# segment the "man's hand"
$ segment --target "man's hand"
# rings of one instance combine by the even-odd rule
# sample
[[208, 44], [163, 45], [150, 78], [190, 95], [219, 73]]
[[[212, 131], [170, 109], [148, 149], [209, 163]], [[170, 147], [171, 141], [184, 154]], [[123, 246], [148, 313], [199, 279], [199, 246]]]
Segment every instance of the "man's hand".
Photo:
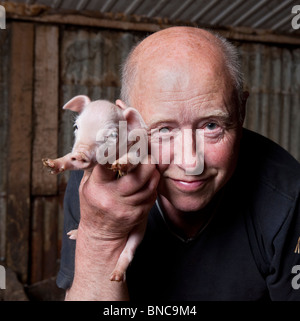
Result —
[[84, 173], [79, 190], [81, 216], [76, 244], [75, 267], [75, 274], [73, 284], [66, 297], [71, 300], [117, 300], [128, 299], [126, 282], [118, 283], [110, 281], [110, 276], [114, 268], [131, 232], [140, 226], [145, 225], [149, 211], [153, 205], [157, 196], [156, 191], [160, 176], [154, 165], [150, 161], [150, 155], [147, 164], [141, 164], [132, 171], [119, 179], [115, 179], [115, 173], [99, 165]]
[[90, 172], [86, 171], [83, 177], [79, 190], [80, 194], [81, 224], [90, 231], [91, 235], [98, 239], [107, 240], [115, 240], [127, 238], [132, 229], [146, 219], [149, 211], [153, 205], [157, 196], [156, 189], [159, 179], [159, 174], [154, 165], [151, 165], [149, 159], [149, 164], [142, 164], [126, 175], [118, 179], [115, 179], [115, 173], [101, 166], [97, 166]]

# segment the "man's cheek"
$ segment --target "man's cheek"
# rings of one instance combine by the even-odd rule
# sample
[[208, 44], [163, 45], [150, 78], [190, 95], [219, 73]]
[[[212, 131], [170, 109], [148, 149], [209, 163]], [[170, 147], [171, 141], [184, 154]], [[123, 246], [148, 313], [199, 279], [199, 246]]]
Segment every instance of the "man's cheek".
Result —
[[205, 166], [208, 167], [212, 167], [221, 169], [225, 169], [231, 165], [233, 153], [232, 152], [232, 146], [227, 144], [220, 144], [208, 145], [208, 143], [205, 147], [204, 154], [204, 158]]

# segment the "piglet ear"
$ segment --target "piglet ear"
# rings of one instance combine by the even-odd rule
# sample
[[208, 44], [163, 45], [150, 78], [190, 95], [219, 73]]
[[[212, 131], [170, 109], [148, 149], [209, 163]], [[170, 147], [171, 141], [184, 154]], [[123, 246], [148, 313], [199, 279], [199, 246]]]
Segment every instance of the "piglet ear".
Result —
[[123, 112], [124, 117], [127, 122], [127, 127], [128, 131], [130, 131], [136, 128], [144, 128], [146, 129], [147, 127], [142, 117], [138, 111], [135, 108], [131, 107], [127, 107]]
[[91, 102], [90, 98], [84, 95], [79, 95], [74, 97], [63, 106], [63, 109], [68, 109], [75, 112], [81, 113], [86, 106]]
[[118, 99], [116, 101], [116, 105], [122, 109], [124, 110], [128, 107], [126, 105], [122, 100]]

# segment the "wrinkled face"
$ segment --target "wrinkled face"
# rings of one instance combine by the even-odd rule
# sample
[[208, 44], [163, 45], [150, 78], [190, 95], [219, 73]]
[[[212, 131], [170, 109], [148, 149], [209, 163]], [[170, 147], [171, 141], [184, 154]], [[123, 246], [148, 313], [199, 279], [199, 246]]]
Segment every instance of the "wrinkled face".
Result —
[[[156, 62], [154, 58], [150, 63], [145, 62], [144, 67], [140, 67], [131, 96], [131, 104], [139, 110], [148, 126], [156, 133], [152, 139], [152, 152], [160, 161], [158, 168], [161, 174], [161, 178], [158, 190], [167, 207], [186, 212], [198, 210], [206, 206], [216, 193], [230, 178], [235, 168], [238, 154], [238, 148], [241, 129], [241, 125], [238, 121], [239, 114], [234, 99], [232, 83], [223, 64], [218, 61], [218, 57], [208, 54], [203, 59], [184, 59], [186, 57], [166, 58], [163, 63]], [[170, 137], [170, 145], [164, 146], [163, 137], [179, 130], [184, 138], [185, 133], [184, 129], [192, 129], [193, 134], [200, 128], [204, 134], [204, 168], [202, 174], [192, 175], [187, 175], [188, 170], [196, 164], [187, 163], [183, 158], [182, 164], [175, 164], [173, 147], [176, 140]], [[170, 164], [162, 164], [163, 153], [170, 153]], [[193, 150], [194, 154], [196, 150], [196, 135], [193, 135]], [[184, 148], [184, 144], [176, 144], [176, 148]]]

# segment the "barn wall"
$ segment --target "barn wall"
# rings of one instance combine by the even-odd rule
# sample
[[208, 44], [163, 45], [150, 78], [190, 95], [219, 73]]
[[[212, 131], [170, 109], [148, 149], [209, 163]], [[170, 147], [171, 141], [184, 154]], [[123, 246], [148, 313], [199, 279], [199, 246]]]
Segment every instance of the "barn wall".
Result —
[[[68, 173], [57, 176], [50, 175], [43, 167], [41, 161], [42, 157], [54, 157], [61, 156], [70, 151], [73, 139], [73, 124], [74, 114], [69, 111], [62, 111], [61, 106], [72, 97], [78, 94], [87, 94], [93, 99], [102, 98], [114, 101], [118, 97], [120, 88], [119, 68], [133, 44], [147, 33], [112, 29], [69, 26], [31, 22], [9, 21], [6, 30], [0, 31], [0, 98], [1, 102], [0, 137], [0, 264], [11, 267], [18, 275], [22, 282], [30, 285], [55, 276], [59, 266], [63, 218], [63, 197], [68, 178]], [[245, 89], [250, 91], [245, 126], [263, 134], [279, 143], [300, 161], [300, 48], [286, 45], [245, 42], [237, 42], [242, 58], [242, 67], [245, 74]]]
[[249, 91], [250, 95], [247, 107], [245, 126], [268, 137], [276, 142], [291, 153], [300, 162], [300, 48], [292, 47], [283, 47], [279, 45], [271, 45], [252, 43], [239, 44], [239, 48], [242, 59], [242, 66], [245, 77], [245, 89]]

